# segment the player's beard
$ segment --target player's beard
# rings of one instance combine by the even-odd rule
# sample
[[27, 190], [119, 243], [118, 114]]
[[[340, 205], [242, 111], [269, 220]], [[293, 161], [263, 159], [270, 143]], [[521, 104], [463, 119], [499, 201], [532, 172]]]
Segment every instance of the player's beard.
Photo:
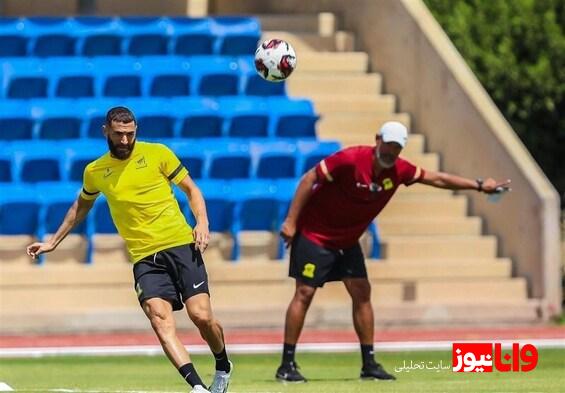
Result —
[[380, 149], [377, 147], [375, 155], [378, 162], [381, 167], [387, 169], [393, 167], [397, 158], [394, 155], [390, 154], [381, 154]]
[[135, 144], [136, 140], [131, 141], [127, 146], [113, 144], [109, 137], [107, 137], [107, 141], [109, 149], [113, 157], [118, 158], [116, 159], [124, 160], [128, 159], [131, 155], [133, 151]]

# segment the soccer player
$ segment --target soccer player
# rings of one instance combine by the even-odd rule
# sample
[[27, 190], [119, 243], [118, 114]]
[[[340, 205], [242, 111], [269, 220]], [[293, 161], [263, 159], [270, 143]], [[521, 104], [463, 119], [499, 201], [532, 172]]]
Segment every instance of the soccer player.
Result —
[[[125, 240], [130, 258], [133, 263], [134, 287], [141, 306], [158, 338], [166, 355], [195, 393], [226, 393], [233, 367], [226, 353], [222, 327], [213, 315], [210, 301], [207, 274], [202, 255], [209, 243], [208, 219], [203, 195], [173, 152], [162, 144], [137, 141], [137, 123], [133, 113], [125, 107], [114, 107], [107, 112], [103, 130], [110, 151], [85, 167], [82, 191], [67, 213], [56, 233], [46, 242], [36, 242], [27, 247], [27, 254], [34, 258], [54, 250], [73, 228], [84, 219], [101, 193], [105, 195], [110, 208], [112, 218], [120, 234]], [[181, 310], [185, 306], [189, 316], [212, 351], [216, 360], [216, 372], [209, 391], [196, 371], [187, 351], [177, 336], [173, 311]], [[196, 221], [194, 228], [189, 227], [172, 192], [172, 184], [177, 185], [187, 196]]]
[[295, 359], [295, 351], [307, 311], [317, 290], [329, 281], [342, 281], [352, 299], [354, 329], [360, 342], [362, 358], [361, 378], [368, 379], [395, 380], [374, 358], [374, 317], [371, 302], [371, 291], [363, 256], [358, 240], [372, 221], [386, 205], [401, 184], [408, 186], [415, 183], [421, 183], [435, 187], [456, 190], [474, 190], [491, 194], [506, 190], [510, 181], [500, 183], [491, 178], [473, 180], [445, 173], [424, 170], [399, 157], [401, 150], [406, 146], [408, 133], [405, 126], [397, 122], [386, 122], [376, 137], [376, 146], [357, 146], [344, 149], [326, 158], [303, 176], [296, 191], [287, 216], [281, 227], [281, 234], [287, 245], [291, 247], [289, 273], [296, 281], [295, 292], [287, 310], [286, 315], [282, 363], [276, 372], [276, 378], [283, 381], [302, 382], [307, 381], [298, 369]]

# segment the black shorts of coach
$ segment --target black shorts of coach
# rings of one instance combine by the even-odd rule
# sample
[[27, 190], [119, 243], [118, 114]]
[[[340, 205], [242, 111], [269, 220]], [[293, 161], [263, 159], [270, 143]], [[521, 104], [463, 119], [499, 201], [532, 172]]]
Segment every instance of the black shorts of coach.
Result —
[[326, 282], [333, 281], [341, 281], [346, 278], [367, 278], [367, 272], [364, 257], [359, 243], [350, 248], [341, 250], [325, 248], [311, 241], [302, 235], [297, 233], [293, 240], [291, 246], [289, 270], [289, 276], [294, 278], [312, 287], [322, 287]]
[[144, 301], [151, 298], [159, 298], [170, 301], [175, 311], [182, 309], [185, 302], [188, 298], [201, 293], [205, 293], [209, 295], [208, 280], [206, 269], [201, 254], [192, 243], [163, 250], [145, 257], [133, 265], [134, 285], [140, 304]]

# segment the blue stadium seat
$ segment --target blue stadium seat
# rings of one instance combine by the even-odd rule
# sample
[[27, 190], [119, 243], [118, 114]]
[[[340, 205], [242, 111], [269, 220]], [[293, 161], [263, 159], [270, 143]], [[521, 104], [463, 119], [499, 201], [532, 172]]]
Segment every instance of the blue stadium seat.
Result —
[[167, 55], [168, 46], [167, 21], [162, 18], [148, 17], [123, 17], [118, 20], [125, 34], [127, 34], [126, 53], [133, 56]]
[[0, 34], [0, 57], [24, 57], [27, 53], [28, 39], [20, 35], [6, 34]]
[[200, 75], [198, 87], [198, 95], [207, 96], [233, 96], [238, 94], [239, 88], [239, 76], [234, 73], [204, 73]]
[[[234, 203], [229, 197], [231, 194], [229, 183], [221, 180], [198, 180], [197, 185], [203, 194], [206, 204], [209, 223], [209, 228], [211, 232], [230, 232], [232, 228], [232, 223]], [[194, 223], [194, 219], [192, 219], [192, 223]]]
[[275, 132], [276, 137], [291, 138], [316, 138], [315, 126], [319, 116], [312, 115], [295, 114], [297, 115], [288, 114], [286, 115], [279, 115]]
[[245, 95], [252, 96], [286, 96], [286, 86], [285, 82], [270, 82], [265, 80], [258, 75], [249, 74], [246, 78], [245, 86], [244, 91]]
[[201, 113], [197, 114], [190, 114], [183, 118], [180, 134], [181, 137], [188, 138], [222, 137], [223, 118], [217, 114], [211, 113], [207, 114]]
[[216, 41], [215, 53], [226, 55], [253, 55], [260, 37], [260, 26], [259, 21], [255, 18], [250, 17], [228, 16], [214, 18], [212, 21], [212, 33], [220, 38]]
[[218, 101], [220, 106], [220, 110], [229, 120], [227, 126], [227, 136], [238, 138], [265, 137], [270, 136], [270, 114], [268, 110], [268, 105], [261, 99], [254, 97], [239, 97], [235, 98], [220, 98]]
[[136, 115], [138, 124], [138, 135], [143, 139], [171, 138], [175, 136], [175, 118], [172, 117], [165, 114], [139, 114], [141, 115]]
[[93, 141], [84, 139], [65, 143], [67, 148], [64, 164], [64, 180], [72, 182], [82, 182], [84, 170], [87, 164], [100, 157], [108, 151], [107, 145], [102, 141]]
[[33, 188], [11, 184], [0, 184], [0, 234], [5, 235], [37, 235], [39, 227], [39, 213], [41, 204]]
[[59, 78], [56, 86], [55, 97], [69, 98], [94, 97], [94, 79], [92, 76], [88, 76], [64, 76]]
[[14, 159], [15, 171], [16, 175], [14, 180], [26, 183], [34, 183], [41, 182], [58, 181], [62, 180], [62, 161], [65, 155], [65, 151], [63, 147], [51, 142], [44, 142], [36, 141], [36, 143], [30, 142], [13, 142], [11, 148]]
[[199, 154], [192, 154], [188, 155], [184, 155], [179, 157], [181, 162], [188, 170], [191, 177], [195, 179], [199, 179], [202, 178], [205, 164], [205, 155]]
[[298, 161], [298, 174], [301, 175], [318, 164], [323, 159], [341, 149], [339, 142], [333, 141], [309, 141], [301, 140], [296, 143], [300, 154], [301, 160]]
[[186, 96], [190, 95], [190, 78], [188, 75], [176, 74], [168, 74], [166, 75], [157, 75], [152, 79], [149, 94], [155, 97], [165, 97]]
[[253, 114], [249, 114], [242, 114], [231, 117], [228, 130], [228, 136], [233, 137], [244, 137], [248, 138], [261, 137], [268, 137], [269, 116], [264, 113], [257, 113]]
[[41, 120], [38, 131], [38, 137], [42, 139], [52, 140], [69, 139], [75, 139], [80, 137], [81, 123], [81, 119], [77, 117], [49, 117]]
[[12, 80], [7, 91], [7, 98], [23, 99], [47, 97], [48, 79], [42, 76], [34, 77], [28, 76], [30, 77], [17, 77]]
[[123, 53], [122, 45], [123, 41], [122, 31], [116, 18], [110, 17], [93, 17], [85, 16], [83, 17], [74, 17], [74, 23], [75, 27], [73, 31], [79, 38], [77, 44], [77, 55], [92, 57], [95, 56], [117, 56]]
[[32, 139], [33, 135], [33, 129], [34, 125], [28, 105], [22, 101], [8, 101], [0, 101], [0, 141], [10, 141]]
[[249, 153], [243, 152], [232, 152], [225, 151], [221, 152], [215, 152], [210, 154], [210, 166], [208, 171], [204, 176], [213, 179], [221, 179], [225, 180], [238, 179], [246, 179], [250, 178], [251, 160]]
[[230, 96], [237, 95], [240, 89], [239, 87], [240, 65], [237, 59], [217, 56], [193, 56], [190, 60], [190, 65], [195, 79], [193, 94], [204, 96]]
[[91, 57], [98, 56], [119, 56], [122, 52], [122, 43], [123, 37], [116, 34], [92, 34], [84, 37], [83, 42], [80, 46], [80, 55]]
[[10, 153], [3, 151], [3, 148], [0, 152], [0, 183], [10, 183], [13, 181], [12, 170], [12, 158]]
[[[43, 205], [44, 210], [41, 215], [41, 223], [44, 227], [40, 232], [47, 234], [55, 233], [60, 225], [63, 221], [68, 210], [77, 199], [81, 189], [81, 183], [75, 183], [60, 182], [43, 184], [35, 187]], [[77, 233], [86, 234], [86, 221], [84, 221], [73, 229], [71, 233]]]
[[225, 35], [221, 41], [219, 49], [219, 54], [229, 56], [244, 56], [253, 55], [255, 52], [260, 39], [260, 34], [246, 34], [244, 35]]
[[24, 24], [22, 19], [11, 17], [2, 17], [0, 20], [0, 57], [22, 57], [27, 55], [28, 39], [23, 34]]
[[175, 17], [169, 18], [172, 37], [170, 52], [173, 54], [185, 56], [204, 55], [208, 55], [213, 53], [213, 47], [215, 39], [211, 32], [211, 18], [197, 18]]
[[[274, 232], [279, 230], [281, 224], [283, 219], [284, 207], [277, 195], [277, 190], [275, 185], [270, 181], [233, 181], [231, 184], [231, 196], [235, 199], [235, 203], [232, 226], [232, 233], [234, 237], [234, 245], [232, 251], [232, 260], [238, 260], [240, 255], [239, 232], [246, 230], [253, 231], [257, 230]], [[277, 255], [278, 259], [282, 258], [284, 251], [284, 244], [280, 239]]]
[[124, 74], [107, 75], [103, 83], [103, 96], [108, 97], [137, 97], [141, 96], [141, 78], [139, 75], [131, 74]]
[[80, 113], [73, 111], [74, 102], [70, 100], [51, 100], [47, 101], [31, 101], [30, 106], [32, 117], [36, 123], [36, 129], [34, 135], [35, 138], [49, 140], [76, 139], [81, 137], [82, 118]]
[[42, 57], [65, 56], [71, 56], [75, 55], [75, 38], [72, 34], [73, 28], [72, 20], [67, 18], [51, 17], [30, 17], [25, 19], [24, 24], [24, 28], [25, 34], [31, 38], [31, 48], [30, 53], [34, 56]]
[[252, 143], [250, 147], [254, 167], [252, 176], [261, 179], [269, 179], [296, 178], [296, 173], [297, 151], [296, 144], [283, 141], [274, 142]]

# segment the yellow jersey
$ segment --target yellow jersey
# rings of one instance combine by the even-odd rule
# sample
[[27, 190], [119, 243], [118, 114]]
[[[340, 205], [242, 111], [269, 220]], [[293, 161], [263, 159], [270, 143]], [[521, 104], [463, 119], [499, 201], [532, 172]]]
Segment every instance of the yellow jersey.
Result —
[[192, 230], [181, 211], [172, 189], [172, 183], [177, 184], [188, 175], [188, 171], [170, 149], [162, 144], [137, 141], [129, 158], [125, 160], [114, 159], [109, 152], [87, 165], [84, 172], [81, 197], [87, 200], [95, 200], [101, 192], [106, 197], [113, 221], [119, 233], [125, 241], [131, 261], [134, 263], [147, 256], [168, 248], [194, 242]]

